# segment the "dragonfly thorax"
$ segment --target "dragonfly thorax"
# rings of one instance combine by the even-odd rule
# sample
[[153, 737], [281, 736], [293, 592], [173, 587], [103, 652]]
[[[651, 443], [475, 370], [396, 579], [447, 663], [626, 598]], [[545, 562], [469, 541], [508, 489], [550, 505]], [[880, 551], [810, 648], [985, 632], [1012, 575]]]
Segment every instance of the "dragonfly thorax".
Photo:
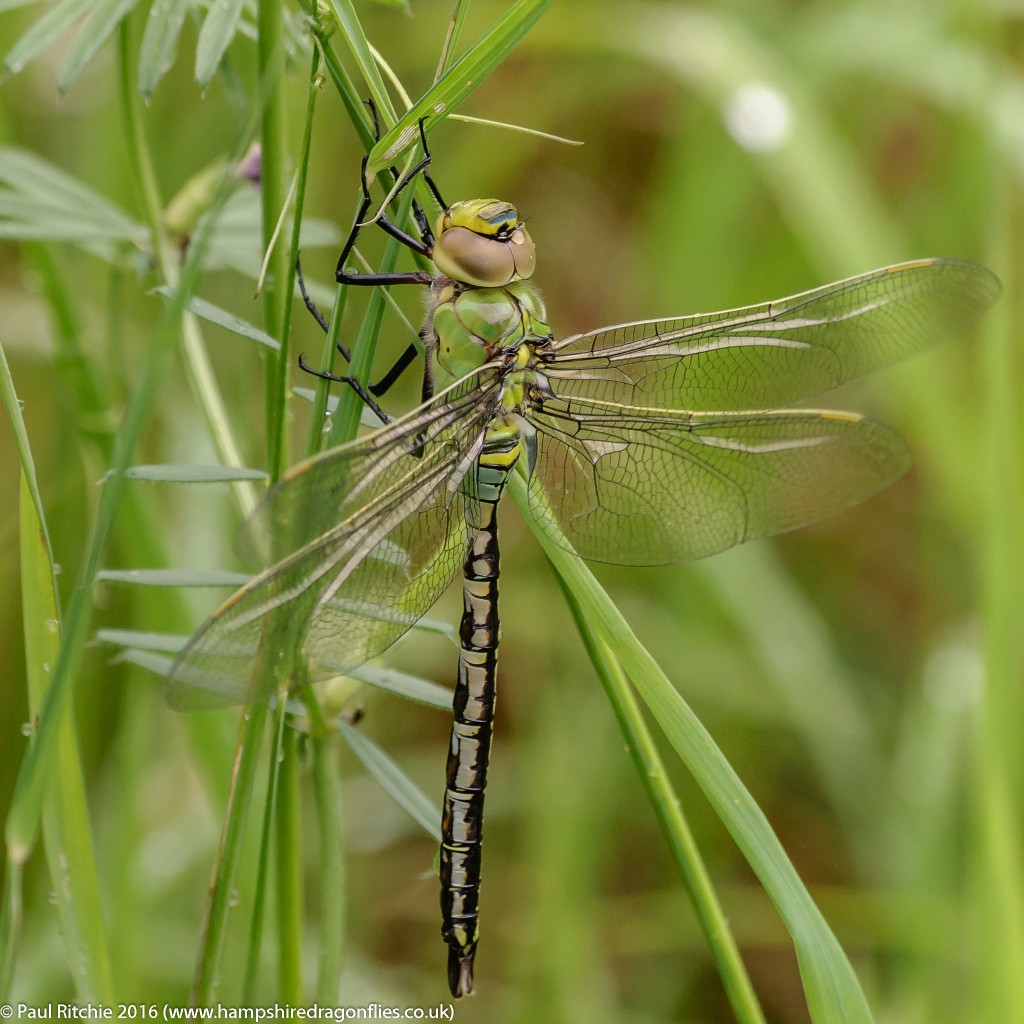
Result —
[[440, 215], [435, 226], [435, 240], [431, 257], [438, 271], [455, 281], [473, 287], [487, 288], [500, 287], [529, 278], [535, 269], [535, 246], [514, 206], [502, 201], [490, 199], [464, 201], [453, 204]]
[[501, 357], [506, 360], [510, 369], [521, 372], [528, 361], [525, 350], [550, 341], [551, 333], [546, 323], [544, 305], [533, 287], [527, 282], [519, 281], [500, 288], [465, 287], [445, 277], [435, 281], [432, 297], [433, 307], [429, 322], [436, 340], [438, 361], [453, 377], [460, 377], [487, 362]]

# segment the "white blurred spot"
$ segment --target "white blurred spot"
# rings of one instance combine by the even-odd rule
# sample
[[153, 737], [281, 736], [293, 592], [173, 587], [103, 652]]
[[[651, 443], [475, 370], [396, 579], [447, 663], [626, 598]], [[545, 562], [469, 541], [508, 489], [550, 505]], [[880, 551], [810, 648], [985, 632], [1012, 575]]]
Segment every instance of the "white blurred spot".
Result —
[[788, 140], [792, 123], [791, 110], [788, 100], [776, 89], [763, 83], [749, 83], [738, 88], [724, 107], [724, 119], [728, 131], [740, 146], [751, 151], [762, 152], [778, 148]]
[[979, 701], [984, 683], [984, 668], [980, 652], [975, 646], [965, 643], [957, 643], [944, 646], [933, 653], [925, 665], [923, 673], [923, 685], [926, 696], [936, 705], [951, 711], [963, 710], [973, 706]]
[[150, 830], [139, 846], [138, 865], [147, 877], [166, 878], [174, 878], [181, 874], [193, 854], [195, 843], [180, 829], [170, 826]]

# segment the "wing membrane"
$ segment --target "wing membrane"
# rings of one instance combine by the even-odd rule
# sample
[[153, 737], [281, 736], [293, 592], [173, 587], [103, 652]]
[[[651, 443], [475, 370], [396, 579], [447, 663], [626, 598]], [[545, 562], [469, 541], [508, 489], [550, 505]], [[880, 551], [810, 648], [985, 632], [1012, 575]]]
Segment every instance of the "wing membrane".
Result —
[[670, 319], [627, 323], [564, 339], [543, 368], [558, 393], [566, 397], [602, 399], [629, 405], [701, 410], [768, 409], [807, 399], [969, 329], [998, 296], [1000, 285], [985, 267], [955, 259], [933, 259], [895, 265], [779, 300], [735, 310]]
[[[207, 708], [263, 698], [275, 687], [275, 678], [292, 678], [302, 657], [304, 676], [313, 681], [348, 671], [382, 652], [418, 620], [452, 580], [464, 559], [470, 489], [460, 486], [480, 447], [496, 387], [482, 368], [424, 406], [371, 435], [323, 453], [293, 468], [268, 494], [254, 516], [254, 530], [271, 542], [270, 558], [288, 552], [229, 599], [197, 632], [172, 669], [167, 699], [177, 707]], [[272, 671], [253, 671], [260, 657], [272, 659]]]
[[548, 532], [559, 544], [568, 544], [586, 559], [625, 565], [653, 565], [701, 559], [748, 540], [793, 529], [838, 512], [867, 498], [903, 474], [910, 463], [906, 447], [896, 432], [852, 414], [814, 410], [749, 412], [687, 413], [629, 407], [609, 411], [604, 405], [576, 400], [571, 406], [554, 400], [530, 415], [537, 429], [537, 455], [530, 484], [531, 500], [543, 524], [547, 507], [558, 527], [547, 521]]

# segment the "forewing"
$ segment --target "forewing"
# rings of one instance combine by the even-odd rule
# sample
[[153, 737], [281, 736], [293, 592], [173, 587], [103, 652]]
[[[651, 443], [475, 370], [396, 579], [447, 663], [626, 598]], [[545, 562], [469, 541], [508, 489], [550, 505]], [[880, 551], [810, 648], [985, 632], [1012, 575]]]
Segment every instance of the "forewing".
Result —
[[481, 445], [494, 387], [477, 388], [477, 379], [467, 379], [415, 412], [366, 437], [328, 451], [293, 468], [267, 495], [254, 517], [258, 532], [267, 535], [277, 548], [290, 551], [226, 601], [196, 633], [172, 669], [167, 699], [176, 706], [194, 710], [265, 698], [279, 679], [295, 678], [301, 663], [302, 679], [314, 681], [348, 671], [384, 651], [425, 613], [457, 573], [465, 554], [467, 506], [473, 499], [459, 486]]
[[542, 369], [562, 396], [685, 410], [767, 409], [804, 400], [917, 352], [929, 344], [958, 335], [973, 326], [999, 294], [999, 282], [987, 268], [957, 259], [932, 259], [894, 265], [790, 297], [742, 309], [670, 319], [633, 322], [571, 337], [559, 343]]
[[553, 539], [591, 560], [627, 565], [650, 565], [697, 560], [751, 539], [796, 528], [856, 505], [899, 477], [910, 465], [906, 446], [895, 431], [852, 414], [814, 410], [684, 414], [623, 407], [615, 417], [579, 401], [571, 411], [554, 401], [530, 415], [537, 430], [535, 463], [530, 483], [531, 505]]

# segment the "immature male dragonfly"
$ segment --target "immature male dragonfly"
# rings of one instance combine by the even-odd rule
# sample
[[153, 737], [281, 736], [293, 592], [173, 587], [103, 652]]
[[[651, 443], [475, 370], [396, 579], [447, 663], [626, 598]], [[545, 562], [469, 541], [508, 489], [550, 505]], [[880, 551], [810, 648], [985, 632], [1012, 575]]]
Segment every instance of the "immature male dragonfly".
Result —
[[[450, 989], [456, 998], [471, 991], [477, 942], [483, 797], [491, 737], [499, 631], [496, 505], [515, 466], [526, 471], [530, 501], [552, 538], [588, 559], [626, 565], [649, 565], [697, 560], [745, 541], [802, 526], [862, 501], [901, 475], [909, 465], [906, 446], [894, 431], [848, 412], [777, 408], [821, 393], [970, 328], [999, 293], [998, 280], [984, 267], [954, 259], [924, 259], [890, 266], [786, 298], [729, 311], [621, 324], [557, 340], [547, 326], [544, 305], [533, 288], [534, 245], [514, 206], [498, 200], [469, 200], [445, 207], [432, 233], [419, 215], [421, 241], [380, 216], [377, 225], [432, 261], [436, 272], [359, 275], [346, 270], [358, 223], [339, 260], [338, 280], [356, 284], [415, 283], [429, 288], [425, 347], [457, 381], [436, 395], [428, 372], [421, 406], [371, 433], [298, 464], [268, 493], [256, 517], [286, 553], [224, 603], [192, 638], [171, 672], [171, 701], [190, 706], [214, 706], [266, 697], [270, 688], [252, 669], [257, 654], [276, 663], [276, 677], [307, 682], [342, 674], [383, 653], [422, 616], [464, 566], [464, 615], [442, 822], [441, 897]], [[370, 205], [364, 165], [363, 221]]]

